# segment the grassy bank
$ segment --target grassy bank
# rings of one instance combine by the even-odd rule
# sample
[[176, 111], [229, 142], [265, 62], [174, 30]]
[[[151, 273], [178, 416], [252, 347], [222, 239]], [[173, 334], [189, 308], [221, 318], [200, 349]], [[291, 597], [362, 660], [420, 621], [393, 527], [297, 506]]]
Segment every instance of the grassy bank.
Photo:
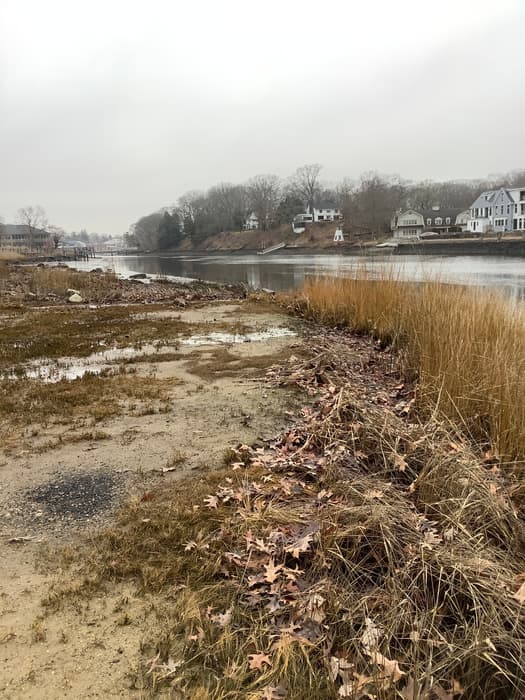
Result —
[[462, 426], [473, 439], [488, 449], [495, 448], [501, 457], [521, 472], [523, 468], [517, 461], [525, 459], [525, 316], [520, 306], [511, 306], [502, 294], [495, 292], [442, 284], [433, 281], [417, 284], [399, 281], [392, 273], [378, 279], [361, 272], [359, 279], [330, 278], [308, 282], [297, 303], [298, 308], [308, 317], [329, 325], [347, 328], [357, 333], [371, 333], [384, 344], [391, 344], [402, 353], [406, 371], [418, 376], [418, 403], [428, 414], [435, 411]]
[[516, 511], [503, 470], [477, 458], [467, 443], [432, 417], [419, 423], [411, 413], [413, 386], [400, 380], [403, 371], [394, 353], [383, 351], [367, 339], [330, 331], [310, 341], [308, 359], [292, 358], [269, 372], [270, 384], [301, 388], [316, 399], [303, 409], [301, 419], [265, 449], [242, 446], [225, 454], [224, 464], [205, 476], [148, 492], [124, 508], [115, 523], [69, 559], [74, 568], [51, 591], [45, 602], [48, 610], [95, 595], [125, 581], [134, 581], [138, 592], [152, 597], [151, 616], [142, 649], [144, 659], [131, 683], [144, 697], [197, 698], [201, 700], [376, 698], [380, 700], [523, 698], [525, 686], [521, 668], [525, 622], [522, 612], [525, 528]]

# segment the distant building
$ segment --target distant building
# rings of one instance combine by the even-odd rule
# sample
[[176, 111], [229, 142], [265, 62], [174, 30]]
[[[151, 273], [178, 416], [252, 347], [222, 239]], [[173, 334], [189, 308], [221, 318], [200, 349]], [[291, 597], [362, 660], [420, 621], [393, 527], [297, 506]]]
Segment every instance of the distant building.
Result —
[[467, 230], [481, 234], [491, 231], [502, 234], [506, 232], [519, 231], [525, 231], [525, 186], [516, 188], [504, 188], [483, 192], [473, 203], [470, 208], [470, 219]]
[[335, 232], [334, 237], [334, 242], [344, 242], [344, 238], [342, 229], [338, 226]]
[[317, 207], [313, 207], [313, 213], [309, 207], [307, 207], [305, 212], [299, 214], [294, 217], [294, 223], [314, 223], [326, 221], [332, 222], [342, 219], [341, 211], [332, 203], [328, 202], [320, 202]]
[[417, 239], [426, 231], [440, 234], [467, 230], [470, 214], [469, 210], [462, 211], [458, 209], [441, 209], [438, 205], [429, 210], [409, 209], [396, 213], [392, 219], [391, 226], [394, 238], [402, 240], [411, 239]]
[[0, 225], [0, 247], [7, 248], [42, 248], [48, 246], [50, 241], [50, 236], [48, 232], [42, 229], [33, 228], [32, 231], [26, 224], [7, 224], [5, 225]]
[[255, 230], [259, 228], [259, 221], [257, 216], [253, 211], [246, 219], [244, 224], [243, 227], [244, 230]]

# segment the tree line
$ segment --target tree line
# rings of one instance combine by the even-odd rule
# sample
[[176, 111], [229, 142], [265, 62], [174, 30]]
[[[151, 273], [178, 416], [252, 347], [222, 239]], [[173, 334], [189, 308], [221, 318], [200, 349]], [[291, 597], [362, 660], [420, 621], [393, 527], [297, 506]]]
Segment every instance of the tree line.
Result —
[[386, 234], [390, 229], [391, 217], [396, 210], [405, 208], [428, 209], [435, 205], [445, 208], [466, 209], [482, 191], [503, 186], [510, 187], [523, 185], [525, 181], [525, 170], [487, 179], [437, 182], [430, 181], [412, 182], [395, 175], [386, 175], [375, 172], [365, 172], [356, 180], [345, 179], [335, 184], [324, 183], [321, 177], [322, 165], [309, 164], [299, 167], [290, 178], [282, 179], [272, 174], [257, 175], [244, 184], [220, 183], [205, 191], [189, 191], [182, 195], [175, 204], [142, 217], [131, 226], [127, 238], [128, 242], [145, 250], [176, 248], [187, 236], [195, 246], [210, 236], [226, 231], [241, 231], [248, 217], [254, 212], [262, 231], [291, 223], [294, 216], [321, 203], [330, 205], [341, 210], [346, 232], [364, 236]]

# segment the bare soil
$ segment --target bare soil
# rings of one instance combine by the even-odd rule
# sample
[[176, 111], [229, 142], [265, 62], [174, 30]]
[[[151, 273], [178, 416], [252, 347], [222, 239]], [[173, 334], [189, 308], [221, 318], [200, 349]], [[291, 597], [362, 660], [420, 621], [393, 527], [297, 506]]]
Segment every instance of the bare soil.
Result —
[[[50, 552], [55, 546], [66, 547], [111, 520], [120, 503], [131, 498], [148, 499], [149, 490], [192, 473], [198, 476], [222, 465], [226, 449], [242, 443], [258, 444], [280, 432], [289, 420], [288, 412], [298, 407], [294, 389], [270, 388], [264, 382], [264, 372], [277, 358], [299, 353], [301, 341], [294, 337], [277, 337], [258, 342], [181, 348], [169, 359], [148, 357], [133, 364], [137, 374], [164, 384], [162, 412], [154, 404], [151, 410], [128, 410], [106, 417], [87, 430], [88, 419], [77, 416], [71, 420], [32, 423], [28, 407], [27, 425], [17, 443], [5, 440], [0, 459], [0, 697], [22, 699], [142, 697], [135, 675], [140, 649], [156, 604], [153, 598], [135, 596], [131, 588], [121, 585], [85, 603], [81, 602], [48, 616], [42, 605], [51, 581], [61, 574]], [[290, 326], [290, 320], [274, 311], [244, 312], [241, 304], [221, 303], [180, 311], [180, 322], [226, 326], [229, 322], [259, 327]]]

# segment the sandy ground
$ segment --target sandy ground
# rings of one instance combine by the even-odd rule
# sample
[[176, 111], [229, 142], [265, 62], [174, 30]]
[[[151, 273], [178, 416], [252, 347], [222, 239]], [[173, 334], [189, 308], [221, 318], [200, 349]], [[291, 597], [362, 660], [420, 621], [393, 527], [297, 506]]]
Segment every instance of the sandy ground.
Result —
[[[133, 680], [141, 643], [147, 634], [152, 602], [122, 585], [103, 597], [46, 616], [41, 603], [56, 572], [36, 563], [49, 545], [67, 545], [104, 523], [111, 522], [111, 515], [122, 499], [141, 494], [158, 485], [191, 473], [198, 475], [221, 464], [225, 448], [243, 443], [252, 444], [272, 437], [285, 426], [298, 398], [285, 390], [266, 387], [260, 372], [243, 369], [218, 378], [198, 376], [192, 372], [197, 358], [201, 364], [213, 359], [216, 347], [185, 347], [182, 357], [174, 361], [135, 365], [140, 373], [154, 372], [157, 378], [180, 379], [170, 390], [170, 412], [143, 416], [127, 415], [109, 419], [100, 426], [110, 439], [81, 442], [67, 442], [40, 453], [36, 448], [66, 429], [54, 426], [41, 433], [22, 449], [0, 455], [0, 697], [13, 699], [96, 698], [142, 697]], [[182, 319], [191, 322], [223, 322], [228, 319], [260, 328], [291, 325], [289, 319], [270, 313], [253, 315], [230, 303], [183, 311]], [[300, 341], [295, 337], [286, 337], [231, 345], [228, 350], [242, 361], [259, 356], [292, 354]], [[174, 471], [162, 470], [176, 462]]]

